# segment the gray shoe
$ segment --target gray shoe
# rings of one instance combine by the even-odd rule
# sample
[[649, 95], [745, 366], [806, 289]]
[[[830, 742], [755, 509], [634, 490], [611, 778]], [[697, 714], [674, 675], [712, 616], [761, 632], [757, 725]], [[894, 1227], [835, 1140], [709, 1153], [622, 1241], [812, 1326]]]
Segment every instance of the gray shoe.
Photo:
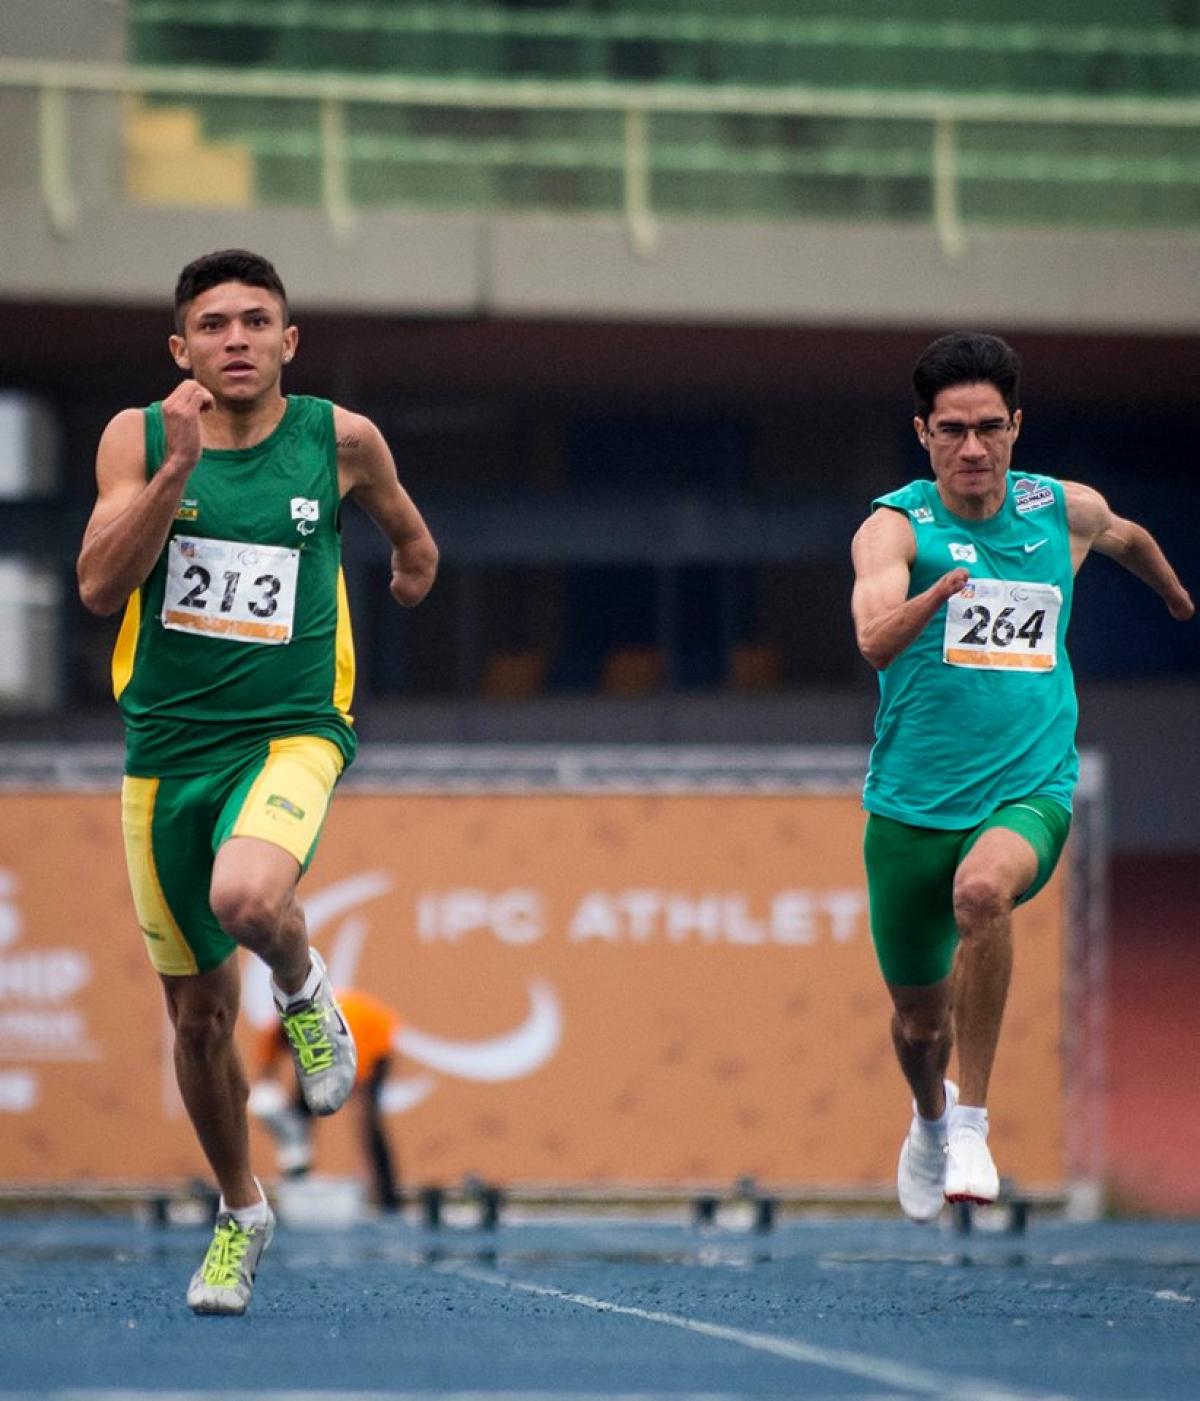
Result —
[[[897, 1171], [897, 1185], [899, 1201], [904, 1214], [911, 1220], [922, 1223], [930, 1222], [938, 1216], [945, 1202], [944, 1187], [947, 1163], [947, 1136], [933, 1134], [918, 1117], [914, 1106], [913, 1118], [900, 1152]], [[947, 1111], [953, 1108], [958, 1099], [958, 1087], [953, 1081], [944, 1081]]]
[[247, 1229], [240, 1226], [231, 1213], [223, 1212], [217, 1218], [213, 1237], [201, 1266], [192, 1277], [187, 1293], [187, 1303], [194, 1312], [204, 1314], [240, 1315], [245, 1313], [251, 1298], [258, 1262], [273, 1237], [275, 1218], [269, 1207], [265, 1224]]
[[331, 1115], [344, 1104], [354, 1087], [357, 1067], [357, 1053], [354, 1039], [333, 995], [323, 960], [315, 950], [311, 950], [313, 965], [321, 972], [320, 981], [311, 999], [301, 1003], [288, 1005], [281, 1001], [281, 993], [272, 981], [273, 994], [291, 1049], [302, 1094], [310, 1110], [317, 1115]]

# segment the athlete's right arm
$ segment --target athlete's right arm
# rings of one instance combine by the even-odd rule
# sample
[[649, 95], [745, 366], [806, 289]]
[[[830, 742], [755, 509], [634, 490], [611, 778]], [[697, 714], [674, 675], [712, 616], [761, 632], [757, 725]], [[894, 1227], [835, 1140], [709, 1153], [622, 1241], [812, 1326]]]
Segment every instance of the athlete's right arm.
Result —
[[164, 546], [188, 477], [200, 454], [199, 415], [211, 406], [211, 395], [192, 380], [184, 380], [163, 403], [168, 449], [161, 467], [148, 482], [146, 476], [143, 410], [129, 409], [117, 414], [107, 425], [96, 452], [97, 500], [85, 531], [77, 565], [80, 598], [89, 611], [102, 616], [117, 612], [149, 575]]
[[947, 600], [964, 586], [969, 576], [965, 568], [952, 569], [921, 594], [907, 597], [916, 544], [908, 517], [887, 507], [874, 512], [858, 529], [851, 544], [855, 578], [851, 605], [859, 650], [874, 669], [883, 670], [916, 639]]

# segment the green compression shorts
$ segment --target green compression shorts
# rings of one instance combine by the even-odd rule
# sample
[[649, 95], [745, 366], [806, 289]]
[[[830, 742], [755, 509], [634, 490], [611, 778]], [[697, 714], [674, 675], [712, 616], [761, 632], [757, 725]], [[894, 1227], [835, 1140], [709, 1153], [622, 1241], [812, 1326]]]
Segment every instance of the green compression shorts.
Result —
[[285, 849], [305, 870], [315, 851], [332, 793], [344, 767], [343, 755], [333, 743], [319, 736], [297, 736], [270, 741], [257, 759], [198, 775], [155, 778], [125, 776], [122, 791], [122, 818], [127, 864], [135, 908], [151, 962], [159, 974], [178, 976], [207, 972], [224, 961], [237, 945], [217, 922], [208, 898], [217, 849], [230, 837], [251, 836]]
[[879, 964], [888, 983], [901, 986], [927, 986], [948, 977], [960, 937], [953, 912], [953, 888], [956, 870], [983, 832], [998, 826], [1015, 832], [1031, 844], [1037, 856], [1037, 875], [1016, 903], [1024, 903], [1040, 891], [1053, 874], [1069, 832], [1071, 814], [1059, 803], [1046, 797], [1033, 797], [1006, 804], [973, 829], [944, 830], [913, 826], [874, 813], [868, 816], [864, 841], [872, 936]]

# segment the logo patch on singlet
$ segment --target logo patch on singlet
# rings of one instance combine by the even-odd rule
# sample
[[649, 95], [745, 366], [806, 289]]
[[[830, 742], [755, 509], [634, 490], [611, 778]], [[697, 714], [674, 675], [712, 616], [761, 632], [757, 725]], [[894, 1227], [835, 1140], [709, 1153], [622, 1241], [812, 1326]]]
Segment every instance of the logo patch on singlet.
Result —
[[175, 513], [175, 520], [193, 521], [199, 518], [199, 502], [195, 499], [183, 498], [180, 503]]
[[319, 501], [300, 497], [293, 497], [290, 502], [291, 518], [297, 522], [297, 531], [306, 536], [312, 533], [315, 529], [315, 524], [319, 519]]
[[925, 506], [921, 506], [914, 509], [911, 513], [914, 521], [919, 524], [926, 524], [933, 523], [934, 517], [931, 508]]
[[1014, 483], [1015, 505], [1018, 514], [1024, 514], [1041, 509], [1053, 504], [1054, 496], [1052, 489], [1044, 486], [1039, 486], [1037, 482], [1026, 478], [1020, 478]]
[[967, 563], [974, 563], [978, 560], [975, 546], [970, 543], [949, 543], [948, 547], [951, 557], [957, 561]]

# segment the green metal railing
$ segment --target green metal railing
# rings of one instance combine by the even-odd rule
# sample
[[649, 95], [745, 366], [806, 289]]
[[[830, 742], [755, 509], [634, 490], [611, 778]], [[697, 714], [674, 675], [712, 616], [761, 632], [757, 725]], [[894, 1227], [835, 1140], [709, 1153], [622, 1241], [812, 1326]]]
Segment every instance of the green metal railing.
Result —
[[[344, 235], [354, 223], [350, 173], [353, 162], [398, 160], [460, 166], [534, 164], [605, 168], [620, 174], [620, 202], [633, 246], [641, 256], [652, 252], [656, 238], [654, 181], [661, 172], [684, 171], [700, 177], [721, 169], [766, 174], [852, 175], [863, 179], [922, 178], [930, 182], [930, 216], [947, 257], [958, 257], [965, 245], [961, 182], [984, 179], [1180, 186], [1196, 192], [1200, 224], [1200, 98], [1038, 96], [646, 83], [404, 78], [249, 69], [157, 68], [0, 59], [0, 90], [28, 90], [38, 99], [40, 189], [55, 231], [69, 236], [80, 215], [73, 173], [69, 99], [79, 93], [187, 101], [265, 99], [289, 107], [306, 103], [320, 115], [312, 130], [282, 118], [261, 138], [264, 149], [315, 161], [320, 170], [320, 201], [336, 234]], [[926, 133], [925, 152], [829, 146], [808, 152], [783, 149], [737, 152], [655, 138], [655, 121], [683, 116], [828, 119], [853, 123], [916, 124]], [[390, 137], [352, 130], [347, 113], [358, 108], [576, 114], [607, 113], [617, 119], [618, 141], [579, 137], [560, 142], [486, 137]], [[1183, 150], [1142, 155], [1137, 150], [1081, 152], [1025, 149], [1021, 134], [1051, 127], [1060, 132], [1087, 127], [1149, 135], [1170, 130], [1182, 133]], [[1011, 150], [962, 151], [962, 132], [984, 127], [1012, 129]]]

